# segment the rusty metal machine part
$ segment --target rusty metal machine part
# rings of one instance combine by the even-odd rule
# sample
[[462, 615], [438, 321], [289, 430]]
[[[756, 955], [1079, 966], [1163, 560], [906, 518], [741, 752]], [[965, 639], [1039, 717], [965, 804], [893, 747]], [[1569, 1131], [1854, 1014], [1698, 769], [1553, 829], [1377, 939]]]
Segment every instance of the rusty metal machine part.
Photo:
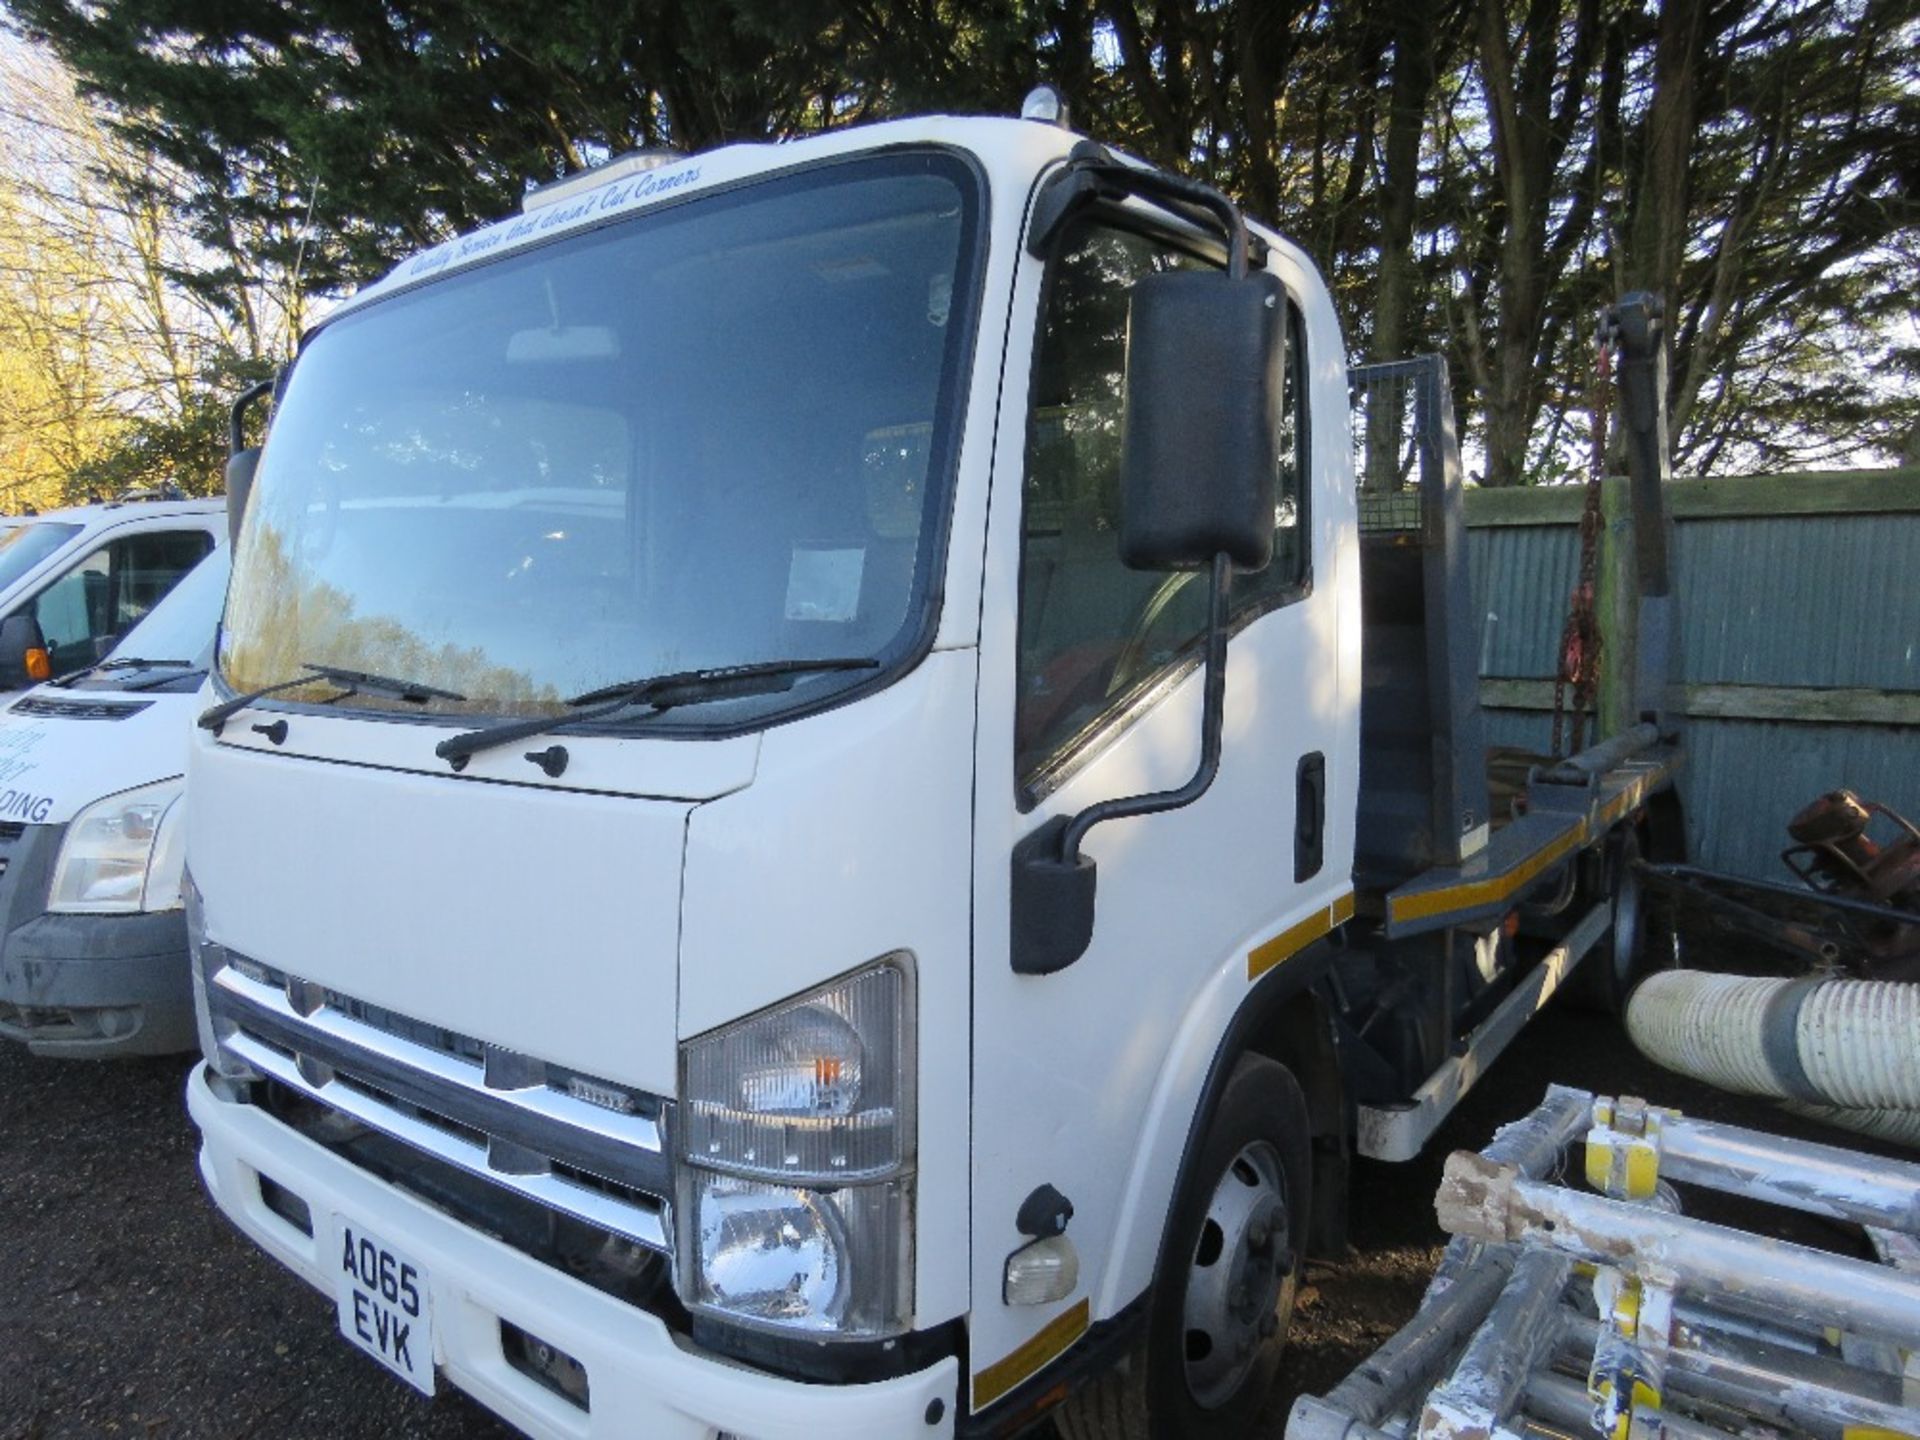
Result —
[[1867, 979], [1920, 981], [1920, 829], [1892, 808], [1842, 788], [1823, 795], [1799, 811], [1786, 826], [1795, 844], [1782, 851], [1782, 860], [1800, 883], [1772, 882], [1675, 865], [1645, 867], [1642, 874], [1670, 907], [1683, 934], [1692, 925], [1731, 938], [1757, 942], [1816, 973]]
[[[1886, 804], [1863, 800], [1852, 790], [1842, 789], [1827, 793], [1805, 807], [1788, 822], [1789, 835], [1798, 843], [1781, 854], [1789, 869], [1815, 889], [1913, 911], [1920, 920], [1920, 829]], [[1887, 821], [1880, 839], [1869, 833], [1877, 816]]]

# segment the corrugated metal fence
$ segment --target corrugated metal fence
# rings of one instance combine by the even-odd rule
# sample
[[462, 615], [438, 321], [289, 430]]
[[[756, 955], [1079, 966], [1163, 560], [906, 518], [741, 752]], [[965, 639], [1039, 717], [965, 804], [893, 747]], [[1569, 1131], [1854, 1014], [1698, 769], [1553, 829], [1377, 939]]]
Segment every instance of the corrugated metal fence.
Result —
[[[1690, 754], [1683, 786], [1695, 863], [1746, 875], [1787, 879], [1778, 858], [1790, 814], [1822, 791], [1845, 785], [1920, 820], [1920, 470], [1677, 481], [1669, 489], [1677, 524], [1676, 556], [1682, 636], [1681, 675]], [[1480, 622], [1480, 669], [1489, 743], [1547, 749], [1557, 648], [1578, 561], [1577, 522], [1583, 494], [1575, 489], [1469, 492], [1467, 506], [1475, 606]]]

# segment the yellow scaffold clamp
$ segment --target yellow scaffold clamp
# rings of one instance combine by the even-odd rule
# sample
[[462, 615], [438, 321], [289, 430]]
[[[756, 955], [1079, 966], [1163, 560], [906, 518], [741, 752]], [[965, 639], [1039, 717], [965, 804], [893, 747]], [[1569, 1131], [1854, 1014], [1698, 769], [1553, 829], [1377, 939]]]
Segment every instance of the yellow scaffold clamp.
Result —
[[1595, 1406], [1594, 1429], [1612, 1440], [1634, 1440], [1658, 1434], [1661, 1397], [1673, 1319], [1673, 1289], [1669, 1283], [1646, 1283], [1611, 1267], [1600, 1267], [1594, 1278], [1594, 1298], [1603, 1324], [1588, 1376], [1588, 1394]]
[[1658, 1188], [1662, 1125], [1669, 1119], [1678, 1120], [1681, 1112], [1649, 1105], [1636, 1097], [1599, 1097], [1594, 1103], [1591, 1128], [1585, 1146], [1585, 1176], [1591, 1187], [1613, 1198], [1640, 1201], [1653, 1199]]

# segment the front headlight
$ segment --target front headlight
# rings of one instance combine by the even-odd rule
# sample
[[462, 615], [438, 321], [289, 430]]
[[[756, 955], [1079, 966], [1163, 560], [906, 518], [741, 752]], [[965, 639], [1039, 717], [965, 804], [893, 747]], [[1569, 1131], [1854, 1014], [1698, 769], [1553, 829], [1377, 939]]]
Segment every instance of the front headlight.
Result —
[[681, 1054], [680, 1177], [676, 1221], [681, 1299], [692, 1308], [752, 1324], [824, 1336], [873, 1337], [898, 1332], [910, 1320], [912, 1299], [913, 1017], [911, 974], [906, 955], [895, 955], [838, 981], [686, 1043]]
[[128, 913], [176, 908], [181, 904], [179, 882], [184, 827], [183, 780], [172, 779], [111, 795], [81, 811], [69, 825], [53, 870], [48, 910], [69, 913]]

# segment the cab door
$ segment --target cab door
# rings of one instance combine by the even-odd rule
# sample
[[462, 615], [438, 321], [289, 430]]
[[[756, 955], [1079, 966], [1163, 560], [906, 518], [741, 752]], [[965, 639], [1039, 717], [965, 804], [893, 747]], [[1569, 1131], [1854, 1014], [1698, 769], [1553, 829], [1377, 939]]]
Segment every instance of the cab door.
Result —
[[[1016, 976], [1009, 967], [1009, 872], [1014, 844], [1042, 824], [1107, 799], [1180, 786], [1194, 773], [1199, 752], [1205, 575], [1132, 572], [1119, 561], [1119, 468], [1129, 287], [1152, 271], [1219, 264], [1201, 242], [1142, 222], [1138, 226], [1087, 218], [1066, 227], [1050, 261], [1022, 267], [1012, 333], [1033, 324], [1032, 354], [1009, 363], [992, 491], [982, 628], [977, 767], [971, 1404], [976, 1411], [1014, 1394], [1090, 1329], [1125, 1309], [1149, 1284], [1171, 1181], [1218, 1031], [1249, 984], [1249, 951], [1350, 888], [1344, 851], [1351, 839], [1329, 813], [1353, 763], [1340, 715], [1333, 509], [1317, 514], [1316, 446], [1344, 446], [1344, 367], [1330, 305], [1310, 271], [1277, 251], [1271, 262], [1291, 293], [1282, 470], [1272, 565], [1233, 580], [1222, 765], [1212, 789], [1186, 809], [1095, 826], [1084, 848], [1099, 864], [1092, 944], [1076, 963], [1052, 976]], [[1080, 1280], [1069, 1295], [1041, 1305], [1008, 1305], [1001, 1294], [1007, 1257], [1027, 1242], [1015, 1221], [1023, 1200], [1044, 1184], [1068, 1198]]]

